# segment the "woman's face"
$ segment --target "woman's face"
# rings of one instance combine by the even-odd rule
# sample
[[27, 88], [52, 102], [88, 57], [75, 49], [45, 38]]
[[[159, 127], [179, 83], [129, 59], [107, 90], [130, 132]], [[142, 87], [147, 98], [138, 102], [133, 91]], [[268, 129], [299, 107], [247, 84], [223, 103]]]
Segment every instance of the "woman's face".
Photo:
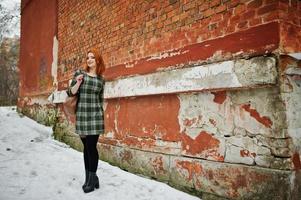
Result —
[[89, 52], [87, 55], [87, 62], [86, 60], [88, 67], [92, 69], [96, 67], [96, 62], [95, 57], [93, 53]]

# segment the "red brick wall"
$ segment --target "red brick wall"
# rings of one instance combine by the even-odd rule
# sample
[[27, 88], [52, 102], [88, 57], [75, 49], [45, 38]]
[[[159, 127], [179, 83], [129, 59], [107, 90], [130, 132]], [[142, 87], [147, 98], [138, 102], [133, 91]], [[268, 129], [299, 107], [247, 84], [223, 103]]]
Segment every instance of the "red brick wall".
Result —
[[[89, 48], [95, 46], [101, 49], [106, 64], [109, 69], [106, 74], [109, 79], [124, 75], [148, 73], [160, 68], [190, 61], [205, 61], [214, 56], [217, 51], [222, 50], [221, 57], [214, 57], [215, 60], [221, 59], [238, 54], [260, 54], [273, 51], [279, 46], [279, 20], [281, 15], [283, 21], [292, 14], [291, 10], [296, 10], [294, 16], [298, 15], [294, 23], [300, 26], [300, 15], [297, 10], [301, 7], [299, 2], [295, 1], [290, 5], [288, 1], [256, 0], [252, 1], [240, 0], [229, 1], [225, 0], [216, 0], [212, 1], [204, 0], [187, 1], [183, 0], [157, 1], [127, 1], [123, 0], [115, 1], [77, 1], [59, 0], [59, 22], [58, 26], [59, 48], [59, 63], [61, 72], [68, 72], [60, 80], [65, 80], [70, 74], [73, 67], [83, 64], [84, 52]], [[180, 49], [188, 51], [193, 54], [197, 52], [198, 56], [194, 55], [176, 60], [160, 60], [160, 66], [155, 61], [149, 62], [149, 58], [162, 52], [179, 53], [174, 51]], [[240, 31], [246, 31], [247, 39], [241, 38]], [[252, 27], [261, 37], [255, 36]], [[216, 43], [210, 44], [211, 39]], [[225, 43], [229, 47], [223, 48]], [[221, 44], [220, 43], [222, 37], [224, 37]]]
[[281, 46], [280, 48], [283, 53], [288, 53], [301, 52], [301, 2], [295, 0], [291, 1], [283, 0], [279, 2], [279, 16], [281, 24], [280, 24]]
[[[255, 85], [244, 84], [239, 88], [225, 88], [221, 91], [210, 88], [212, 79], [207, 79], [208, 87], [203, 91], [169, 94], [163, 92], [152, 95], [107, 99], [105, 103], [105, 118], [106, 134], [100, 138], [99, 148], [102, 159], [107, 160], [132, 171], [144, 174], [206, 192], [233, 198], [246, 194], [258, 195], [258, 189], [264, 191], [259, 195], [285, 196], [291, 182], [288, 171], [299, 167], [298, 155], [292, 158], [290, 146], [292, 142], [286, 131], [287, 124], [285, 110], [285, 103], [281, 97], [278, 82], [261, 82], [260, 88]], [[267, 57], [276, 64], [271, 67], [275, 70], [274, 78], [279, 65], [279, 53], [300, 52], [300, 1], [292, 0], [167, 0], [163, 1], [149, 0], [128, 1], [124, 0], [91, 0], [87, 1], [69, 0], [58, 0], [57, 34], [59, 43], [58, 59], [58, 90], [65, 89], [73, 71], [85, 63], [85, 52], [92, 47], [97, 47], [102, 51], [107, 69], [105, 76], [108, 81], [124, 76], [149, 73], [164, 69], [188, 67], [196, 65], [200, 68], [211, 68], [201, 64], [232, 60], [243, 63], [236, 73], [242, 78], [241, 82], [272, 75], [274, 71], [256, 72], [270, 68], [263, 60]], [[22, 16], [21, 57], [21, 97], [46, 93], [51, 87], [52, 40], [56, 33], [55, 2], [30, 0]], [[69, 142], [76, 138], [66, 127], [74, 125], [66, 122], [60, 106], [58, 106], [58, 117], [54, 131]], [[224, 81], [225, 75], [212, 81]], [[259, 134], [261, 142], [255, 141], [254, 137]], [[157, 85], [154, 77], [150, 86]], [[292, 115], [290, 119], [294, 121], [298, 116]], [[236, 59], [257, 56], [251, 59]], [[267, 54], [276, 54], [276, 56], [263, 56]], [[285, 169], [276, 172], [272, 169]], [[249, 167], [257, 164], [258, 168]], [[216, 186], [216, 179], [221, 184]], [[260, 73], [262, 77], [253, 76]], [[291, 101], [292, 108], [295, 102]], [[292, 130], [297, 129], [291, 125]]]

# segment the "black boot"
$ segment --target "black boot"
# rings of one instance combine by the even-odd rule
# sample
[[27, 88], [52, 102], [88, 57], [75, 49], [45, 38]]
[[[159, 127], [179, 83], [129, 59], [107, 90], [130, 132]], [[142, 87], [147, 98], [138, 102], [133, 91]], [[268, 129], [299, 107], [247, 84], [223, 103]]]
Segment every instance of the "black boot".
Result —
[[82, 188], [83, 190], [85, 186], [86, 187], [88, 180], [88, 174], [89, 174], [88, 170], [85, 170], [85, 181], [83, 185], [82, 184]]
[[87, 193], [94, 191], [95, 187], [97, 190], [99, 187], [99, 180], [95, 172], [88, 172], [88, 180], [86, 185], [83, 189], [84, 192]]

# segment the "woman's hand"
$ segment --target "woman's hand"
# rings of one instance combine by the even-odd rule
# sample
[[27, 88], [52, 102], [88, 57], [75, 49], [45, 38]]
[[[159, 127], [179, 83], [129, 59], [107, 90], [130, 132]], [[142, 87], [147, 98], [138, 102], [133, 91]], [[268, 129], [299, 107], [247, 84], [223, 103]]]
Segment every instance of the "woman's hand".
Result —
[[71, 92], [73, 95], [76, 94], [83, 80], [83, 74], [78, 75], [75, 79], [76, 79], [76, 84], [71, 88]]
[[83, 74], [81, 74], [77, 76], [76, 79], [77, 83], [80, 85], [82, 83], [83, 79]]

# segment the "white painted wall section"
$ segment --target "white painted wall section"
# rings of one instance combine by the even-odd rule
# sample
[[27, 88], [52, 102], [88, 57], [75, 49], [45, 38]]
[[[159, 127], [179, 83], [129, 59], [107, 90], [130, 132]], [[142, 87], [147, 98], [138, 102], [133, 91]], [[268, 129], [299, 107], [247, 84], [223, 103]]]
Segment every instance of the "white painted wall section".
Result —
[[[177, 93], [208, 90], [225, 89], [233, 88], [250, 87], [258, 85], [258, 83], [263, 84], [275, 84], [277, 75], [276, 64], [275, 59], [271, 57], [270, 58], [264, 57], [261, 59], [256, 59], [244, 60], [243, 65], [242, 62], [236, 61], [227, 61], [219, 63], [203, 65], [188, 68], [176, 69], [169, 71], [163, 71], [145, 75], [134, 76], [109, 82], [106, 82], [104, 93], [104, 97], [107, 99], [112, 98], [149, 95]], [[243, 66], [244, 70], [240, 70], [237, 68], [242, 68]], [[250, 73], [252, 75], [247, 75], [248, 70]]]

